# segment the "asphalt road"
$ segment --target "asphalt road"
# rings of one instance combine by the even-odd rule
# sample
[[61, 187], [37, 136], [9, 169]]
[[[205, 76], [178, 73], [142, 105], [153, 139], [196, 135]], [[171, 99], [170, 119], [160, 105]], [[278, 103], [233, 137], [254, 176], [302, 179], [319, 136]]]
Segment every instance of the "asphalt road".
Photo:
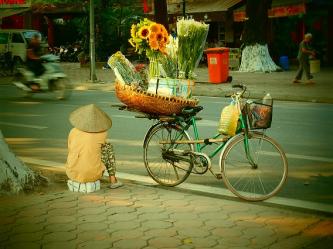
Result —
[[[119, 103], [113, 92], [93, 91], [74, 91], [71, 99], [67, 101], [54, 101], [46, 94], [35, 95], [32, 99], [18, 97], [18, 92], [14, 87], [7, 85], [0, 85], [0, 127], [7, 141], [17, 155], [32, 158], [64, 163], [66, 159], [67, 150], [66, 143], [67, 135], [71, 127], [68, 119], [69, 113], [79, 106], [91, 103], [96, 103], [113, 118], [113, 126], [108, 133], [114, 144], [118, 162], [118, 171], [141, 175], [147, 175], [142, 159], [142, 142], [146, 132], [153, 122], [148, 120], [134, 118], [134, 113], [118, 110], [109, 106]], [[268, 130], [268, 135], [278, 141], [285, 150], [289, 163], [289, 174], [287, 183], [278, 196], [323, 203], [333, 204], [333, 195], [331, 191], [333, 184], [333, 136], [330, 130], [333, 125], [333, 110], [332, 105], [328, 104], [289, 102], [281, 102], [275, 101], [274, 106], [272, 128]], [[230, 101], [224, 98], [200, 97], [200, 104], [204, 106], [204, 110], [198, 115], [204, 119], [198, 123], [201, 137], [205, 138], [215, 134], [221, 109]], [[191, 175], [187, 182], [216, 187], [224, 187], [223, 182], [217, 180], [207, 172], [204, 176]], [[214, 168], [218, 171], [218, 155], [214, 161]]]

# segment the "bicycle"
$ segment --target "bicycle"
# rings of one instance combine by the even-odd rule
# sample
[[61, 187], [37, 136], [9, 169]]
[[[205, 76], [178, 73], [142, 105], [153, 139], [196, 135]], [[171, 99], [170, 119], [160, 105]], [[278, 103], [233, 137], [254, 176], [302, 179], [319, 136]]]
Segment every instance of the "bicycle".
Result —
[[[150, 127], [145, 136], [143, 145], [144, 151], [143, 157], [145, 166], [149, 175], [158, 183], [164, 186], [175, 186], [185, 181], [191, 173], [199, 174], [203, 174], [209, 171], [218, 179], [223, 179], [226, 186], [231, 192], [242, 199], [250, 201], [260, 201], [265, 200], [275, 195], [281, 189], [287, 178], [288, 166], [287, 159], [283, 150], [277, 142], [265, 134], [265, 128], [263, 131], [251, 130], [249, 127], [248, 117], [249, 119], [248, 102], [244, 103], [243, 95], [246, 91], [245, 85], [234, 85], [233, 87], [242, 89], [230, 95], [239, 105], [240, 112], [236, 134], [233, 136], [225, 136], [217, 134], [211, 138], [200, 139], [199, 132], [196, 122], [199, 118], [195, 116], [204, 108], [201, 106], [192, 107], [183, 109], [181, 115], [165, 116], [147, 114], [136, 116], [138, 118], [145, 118], [157, 120], [157, 123]], [[220, 172], [216, 173], [212, 169], [211, 159], [215, 157], [221, 151], [219, 163], [220, 167]], [[208, 155], [203, 152], [203, 149], [213, 144], [219, 144], [212, 153]], [[193, 129], [194, 139], [191, 138], [188, 131], [191, 126]]]

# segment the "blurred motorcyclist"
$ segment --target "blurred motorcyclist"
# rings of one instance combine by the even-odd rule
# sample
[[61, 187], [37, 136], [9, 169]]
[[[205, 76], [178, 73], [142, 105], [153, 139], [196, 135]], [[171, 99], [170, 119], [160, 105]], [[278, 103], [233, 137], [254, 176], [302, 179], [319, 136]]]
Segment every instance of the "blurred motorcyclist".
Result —
[[42, 63], [40, 56], [42, 55], [41, 44], [41, 37], [37, 33], [33, 35], [30, 41], [27, 51], [27, 59], [26, 64], [28, 69], [32, 71], [37, 77], [41, 75], [45, 72], [45, 69]]

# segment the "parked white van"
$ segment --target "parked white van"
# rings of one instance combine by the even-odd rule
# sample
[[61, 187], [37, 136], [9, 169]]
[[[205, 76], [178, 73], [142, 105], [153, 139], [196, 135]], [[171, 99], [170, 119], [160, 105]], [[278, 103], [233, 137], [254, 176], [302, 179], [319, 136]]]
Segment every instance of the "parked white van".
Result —
[[34, 34], [40, 35], [42, 41], [41, 45], [46, 51], [47, 47], [47, 44], [45, 39], [40, 32], [36, 30], [20, 29], [0, 29], [0, 54], [10, 53], [15, 67], [16, 67], [26, 61], [26, 51], [28, 47], [30, 41]]

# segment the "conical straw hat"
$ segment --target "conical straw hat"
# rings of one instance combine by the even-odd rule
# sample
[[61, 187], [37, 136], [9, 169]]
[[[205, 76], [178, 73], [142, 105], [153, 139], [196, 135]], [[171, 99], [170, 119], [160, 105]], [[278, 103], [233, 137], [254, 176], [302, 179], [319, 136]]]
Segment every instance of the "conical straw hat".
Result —
[[89, 132], [100, 132], [108, 130], [112, 125], [112, 121], [110, 117], [103, 111], [94, 104], [90, 104], [78, 108], [71, 113], [69, 119], [71, 124], [76, 128], [82, 131]]

